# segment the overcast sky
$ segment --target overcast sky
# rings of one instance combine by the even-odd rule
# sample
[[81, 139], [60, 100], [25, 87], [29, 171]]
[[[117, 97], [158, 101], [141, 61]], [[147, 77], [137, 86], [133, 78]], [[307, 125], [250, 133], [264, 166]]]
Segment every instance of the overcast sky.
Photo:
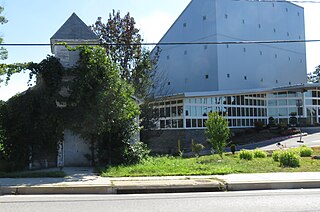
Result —
[[[129, 12], [135, 19], [137, 23], [137, 27], [141, 29], [141, 33], [146, 42], [158, 42], [163, 35], [188, 4], [191, 0], [0, 0], [0, 4], [5, 8], [3, 15], [10, 21], [6, 24], [0, 26], [0, 34], [4, 39], [4, 43], [49, 43], [50, 38], [70, 16], [74, 12], [87, 24], [91, 26], [100, 15], [106, 21], [112, 9], [120, 10], [122, 14]], [[44, 59], [46, 55], [51, 54], [49, 45], [46, 47], [8, 47], [9, 55], [9, 59], [4, 63], [27, 62], [39, 62]], [[305, 8], [305, 17], [306, 39], [320, 39], [320, 28], [319, 24], [320, 16], [320, 0], [319, 3], [309, 3], [299, 4]], [[8, 86], [1, 84], [0, 91], [0, 100], [6, 100], [16, 93], [24, 91], [27, 87], [27, 82], [28, 78], [26, 74], [20, 74], [13, 77]], [[315, 66], [320, 64], [319, 56], [320, 50], [320, 43], [307, 43], [307, 68], [308, 72], [313, 71]]]

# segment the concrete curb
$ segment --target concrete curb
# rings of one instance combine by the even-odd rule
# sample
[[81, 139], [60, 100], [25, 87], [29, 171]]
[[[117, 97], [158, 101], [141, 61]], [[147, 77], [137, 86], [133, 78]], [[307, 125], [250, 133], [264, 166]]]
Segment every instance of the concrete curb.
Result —
[[186, 180], [176, 180], [142, 181], [132, 180], [134, 181], [112, 181], [113, 185], [114, 185], [114, 189], [117, 194], [122, 194], [145, 193], [165, 193], [188, 192], [212, 192], [221, 191], [225, 188], [224, 184], [216, 180], [210, 179], [190, 179]]
[[0, 186], [0, 195], [8, 195], [45, 194], [126, 194], [149, 193], [164, 193], [187, 192], [211, 192], [225, 190], [224, 184], [216, 180], [208, 179], [194, 179], [190, 180], [140, 180], [124, 181], [118, 180], [112, 181], [112, 185], [89, 185], [91, 184], [83, 185], [79, 184], [67, 185], [52, 185], [30, 186]]
[[52, 185], [38, 186], [0, 186], [0, 195], [24, 195], [47, 194], [129, 194], [152, 193], [172, 193], [195, 192], [208, 192], [231, 191], [258, 190], [287, 189], [297, 189], [316, 188], [320, 188], [320, 180], [296, 180], [280, 181], [282, 180], [274, 181], [245, 181], [229, 182], [223, 183], [216, 180], [208, 179], [194, 180], [174, 180], [154, 181], [113, 181], [112, 185], [72, 185], [56, 186]]
[[225, 184], [227, 192], [228, 191], [234, 191], [255, 190], [262, 190], [283, 189], [299, 189], [316, 188], [320, 188], [320, 180], [287, 180], [285, 181], [256, 181], [248, 182], [250, 181], [244, 182], [229, 182]]
[[99, 185], [79, 185], [53, 186], [48, 185], [46, 186], [4, 186], [0, 187], [0, 195], [6, 195], [11, 194], [11, 195], [40, 194], [114, 194], [113, 189], [111, 186]]

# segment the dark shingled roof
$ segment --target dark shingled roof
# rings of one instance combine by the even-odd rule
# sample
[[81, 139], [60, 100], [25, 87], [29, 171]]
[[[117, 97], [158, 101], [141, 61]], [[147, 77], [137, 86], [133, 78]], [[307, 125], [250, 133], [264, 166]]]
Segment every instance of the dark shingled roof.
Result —
[[98, 38], [82, 20], [74, 13], [73, 13], [70, 17], [60, 28], [51, 38], [51, 40], [70, 40], [74, 39], [89, 40], [97, 40]]

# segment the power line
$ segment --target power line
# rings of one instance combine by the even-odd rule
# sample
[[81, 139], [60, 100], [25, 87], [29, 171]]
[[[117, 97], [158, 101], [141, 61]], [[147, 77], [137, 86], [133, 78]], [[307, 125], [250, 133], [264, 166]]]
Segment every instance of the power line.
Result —
[[231, 44], [229, 45], [235, 44], [233, 45], [242, 44], [271, 44], [292, 43], [303, 43], [320, 42], [320, 40], [260, 40], [254, 41], [231, 41], [211, 42], [207, 42], [209, 41], [203, 42], [169, 42], [153, 43], [155, 42], [147, 43], [149, 42], [143, 43], [129, 43], [131, 44], [123, 43], [106, 43], [102, 44], [92, 43], [59, 43], [55, 44], [43, 43], [1, 43], [0, 46], [19, 46], [23, 47], [32, 46], [43, 46], [62, 45], [77, 46], [81, 45], [88, 46], [97, 46], [95, 45], [104, 46], [124, 46], [128, 45], [139, 46], [159, 46], [180, 45], [216, 45]]

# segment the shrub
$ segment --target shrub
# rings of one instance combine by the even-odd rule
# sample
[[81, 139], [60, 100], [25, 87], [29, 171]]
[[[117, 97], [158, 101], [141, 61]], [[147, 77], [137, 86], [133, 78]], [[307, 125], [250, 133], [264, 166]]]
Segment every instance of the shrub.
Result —
[[227, 139], [230, 137], [230, 130], [228, 126], [228, 122], [227, 120], [224, 116], [220, 115], [216, 112], [212, 113], [210, 113], [205, 125], [206, 129], [205, 133], [208, 139], [208, 141], [220, 156], [222, 158]]
[[261, 121], [257, 121], [253, 124], [255, 125], [255, 129], [258, 131], [261, 131], [263, 129], [264, 123]]
[[126, 147], [123, 154], [124, 158], [124, 162], [127, 164], [133, 164], [141, 162], [144, 159], [149, 155], [150, 151], [147, 146], [147, 145], [142, 142], [138, 141], [134, 143], [126, 146]]
[[280, 166], [285, 167], [299, 167], [300, 165], [300, 159], [299, 155], [298, 155], [293, 152], [288, 150], [281, 153], [279, 158], [280, 164]]
[[280, 154], [283, 152], [280, 150], [275, 150], [277, 151], [273, 151], [272, 155], [272, 159], [276, 162], [279, 162]]
[[231, 144], [230, 149], [233, 155], [234, 154], [235, 154], [236, 149], [236, 145], [235, 144]]
[[312, 155], [313, 151], [310, 147], [304, 146], [302, 146], [298, 148], [299, 150], [300, 156], [303, 157], [310, 157]]
[[274, 118], [273, 117], [269, 117], [268, 122], [269, 120], [268, 124], [269, 122], [268, 126], [271, 127], [272, 127], [276, 126], [276, 123]]
[[239, 158], [242, 159], [248, 160], [252, 160], [254, 155], [253, 156], [253, 152], [248, 150], [241, 150], [239, 153]]
[[267, 153], [264, 151], [259, 149], [255, 149], [253, 153], [255, 158], [266, 158], [267, 157]]
[[192, 150], [194, 154], [198, 157], [201, 151], [205, 148], [202, 144], [198, 143], [193, 143], [192, 146]]

